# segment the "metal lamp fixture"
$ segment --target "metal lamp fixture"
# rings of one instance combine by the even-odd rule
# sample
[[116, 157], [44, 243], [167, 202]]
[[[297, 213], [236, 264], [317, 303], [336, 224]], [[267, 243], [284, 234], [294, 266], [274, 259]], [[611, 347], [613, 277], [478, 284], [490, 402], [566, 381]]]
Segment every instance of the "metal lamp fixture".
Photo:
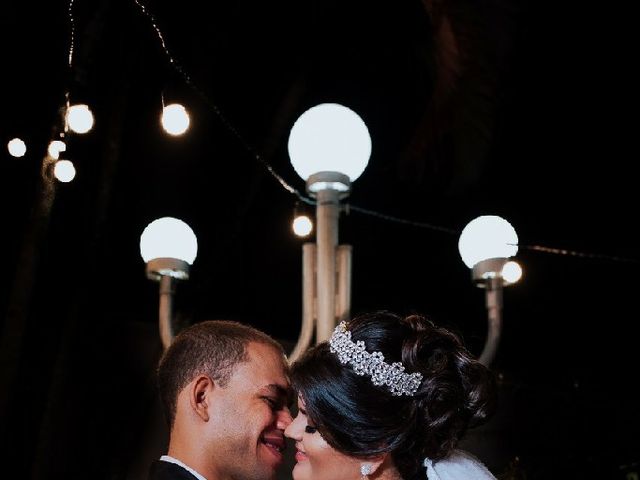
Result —
[[[306, 183], [308, 193], [316, 199], [316, 244], [304, 244], [303, 249], [303, 316], [302, 329], [298, 342], [291, 355], [293, 360], [308, 348], [312, 336], [314, 320], [316, 327], [316, 342], [328, 340], [339, 318], [348, 317], [350, 305], [351, 246], [338, 244], [338, 222], [340, 210], [340, 200], [348, 196], [352, 184], [365, 170], [371, 154], [371, 140], [367, 127], [361, 118], [349, 108], [333, 103], [324, 103], [311, 108], [302, 114], [292, 127], [288, 143], [288, 150], [293, 168]], [[317, 307], [314, 314], [314, 299]]]
[[479, 359], [484, 365], [489, 366], [493, 360], [498, 349], [502, 326], [502, 288], [519, 280], [522, 270], [516, 262], [508, 260], [518, 252], [518, 237], [515, 230], [508, 221], [498, 216], [488, 215], [478, 217], [467, 224], [460, 236], [458, 246], [463, 262], [472, 270], [472, 279], [475, 285], [485, 289], [488, 318], [488, 330], [487, 337], [483, 351]]
[[184, 222], [178, 219], [170, 217], [163, 217], [152, 222], [145, 228], [140, 238], [140, 253], [147, 266], [146, 271], [148, 279], [160, 282], [159, 326], [161, 339], [165, 349], [169, 346], [174, 337], [173, 324], [173, 297], [175, 281], [189, 279], [189, 270], [197, 255], [197, 239], [192, 229]]

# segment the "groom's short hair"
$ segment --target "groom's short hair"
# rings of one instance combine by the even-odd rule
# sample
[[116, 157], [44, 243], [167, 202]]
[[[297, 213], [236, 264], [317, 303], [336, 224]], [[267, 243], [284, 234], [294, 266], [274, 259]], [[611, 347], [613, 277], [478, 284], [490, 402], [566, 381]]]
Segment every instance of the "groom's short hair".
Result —
[[186, 385], [198, 375], [207, 375], [223, 389], [229, 381], [237, 364], [249, 361], [246, 349], [247, 344], [254, 342], [273, 346], [277, 350], [284, 353], [281, 345], [267, 334], [247, 325], [232, 321], [205, 321], [186, 328], [178, 335], [161, 357], [157, 370], [158, 388], [166, 420], [171, 428], [175, 419], [178, 395]]

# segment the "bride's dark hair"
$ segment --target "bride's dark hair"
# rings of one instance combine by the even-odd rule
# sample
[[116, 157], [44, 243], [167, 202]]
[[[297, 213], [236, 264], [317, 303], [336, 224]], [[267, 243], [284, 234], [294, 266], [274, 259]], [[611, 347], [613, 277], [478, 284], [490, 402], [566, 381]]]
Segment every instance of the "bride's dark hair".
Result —
[[407, 373], [420, 372], [424, 379], [414, 396], [394, 396], [383, 386], [374, 386], [369, 376], [358, 376], [349, 365], [342, 365], [335, 354], [331, 353], [326, 341], [309, 350], [292, 368], [292, 384], [304, 401], [307, 415], [328, 443], [337, 450], [345, 454], [363, 458], [389, 451], [402, 479], [409, 480], [425, 473], [422, 464], [425, 456], [436, 462], [448, 455], [468, 428], [483, 422], [492, 412], [495, 398], [494, 380], [488, 369], [472, 357], [455, 334], [432, 323], [422, 316], [414, 315], [403, 318], [388, 312], [376, 312], [360, 316], [347, 323], [353, 341], [363, 341], [368, 352], [381, 351], [387, 363], [402, 362]]

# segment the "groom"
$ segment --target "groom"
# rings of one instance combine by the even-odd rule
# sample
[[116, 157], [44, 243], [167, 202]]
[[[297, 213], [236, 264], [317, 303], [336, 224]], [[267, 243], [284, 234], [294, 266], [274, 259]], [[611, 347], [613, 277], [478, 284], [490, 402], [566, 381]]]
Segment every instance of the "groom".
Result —
[[253, 328], [236, 322], [224, 321], [208, 321], [193, 325], [179, 334], [161, 358], [158, 369], [158, 382], [160, 395], [170, 430], [168, 454], [163, 456], [151, 466], [149, 480], [274, 480], [276, 468], [282, 463], [285, 444], [283, 431], [292, 422], [288, 407], [290, 392], [286, 360], [281, 346], [269, 336]]

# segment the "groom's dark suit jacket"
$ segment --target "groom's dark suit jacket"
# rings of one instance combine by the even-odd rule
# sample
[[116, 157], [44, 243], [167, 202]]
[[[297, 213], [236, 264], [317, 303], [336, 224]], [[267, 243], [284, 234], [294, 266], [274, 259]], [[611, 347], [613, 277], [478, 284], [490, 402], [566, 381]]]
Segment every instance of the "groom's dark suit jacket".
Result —
[[148, 480], [198, 480], [195, 476], [182, 467], [173, 463], [157, 460], [151, 465]]

